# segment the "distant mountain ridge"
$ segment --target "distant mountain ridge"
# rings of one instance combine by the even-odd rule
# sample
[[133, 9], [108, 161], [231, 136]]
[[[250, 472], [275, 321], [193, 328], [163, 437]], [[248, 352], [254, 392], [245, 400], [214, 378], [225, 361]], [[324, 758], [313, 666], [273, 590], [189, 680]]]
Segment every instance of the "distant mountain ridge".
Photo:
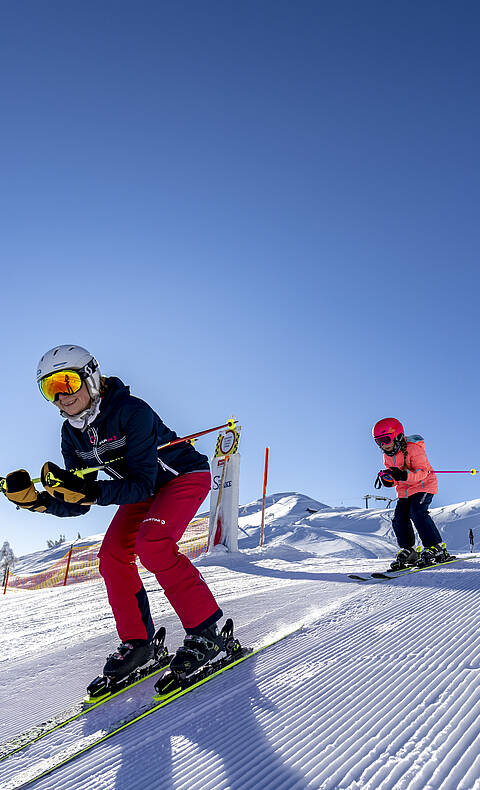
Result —
[[[375, 509], [332, 507], [311, 497], [295, 492], [279, 492], [266, 496], [264, 545], [272, 549], [283, 544], [313, 555], [345, 559], [390, 557], [397, 547], [391, 524], [394, 508], [379, 510]], [[444, 539], [451, 551], [464, 552], [469, 550], [469, 529], [473, 531], [475, 542], [480, 548], [480, 498], [432, 509], [431, 513]], [[259, 547], [262, 499], [239, 506], [239, 550], [249, 550]], [[15, 573], [24, 574], [49, 567], [66, 553], [70, 545], [68, 541], [60, 546], [22, 556], [15, 567]], [[78, 546], [85, 546], [101, 541], [104, 533], [99, 533], [74, 542]], [[209, 514], [201, 513], [198, 518]]]

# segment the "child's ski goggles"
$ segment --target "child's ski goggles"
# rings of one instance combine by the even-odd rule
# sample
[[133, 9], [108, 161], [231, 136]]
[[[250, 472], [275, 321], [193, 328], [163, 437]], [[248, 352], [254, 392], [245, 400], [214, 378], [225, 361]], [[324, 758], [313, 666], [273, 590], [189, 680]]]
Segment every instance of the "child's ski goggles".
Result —
[[383, 435], [378, 437], [374, 437], [375, 442], [376, 442], [379, 447], [390, 444], [393, 440], [393, 437], [389, 435]]
[[39, 388], [45, 398], [50, 402], [54, 402], [58, 394], [63, 393], [72, 395], [78, 392], [82, 385], [84, 378], [81, 371], [71, 370], [58, 371], [46, 376], [39, 381]]

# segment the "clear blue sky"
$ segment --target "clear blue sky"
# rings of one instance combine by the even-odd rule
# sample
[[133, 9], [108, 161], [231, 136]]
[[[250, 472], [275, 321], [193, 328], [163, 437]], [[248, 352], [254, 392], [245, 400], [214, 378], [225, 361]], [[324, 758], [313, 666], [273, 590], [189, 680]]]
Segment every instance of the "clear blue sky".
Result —
[[[458, 469], [480, 466], [478, 417], [479, 155], [479, 61], [480, 9], [477, 2], [235, 2], [21, 1], [2, 5], [0, 24], [0, 212], [2, 363], [0, 473], [23, 467], [37, 475], [45, 459], [60, 460], [58, 414], [39, 394], [34, 378], [38, 357], [53, 345], [68, 342], [83, 344], [99, 358], [103, 374], [119, 376], [180, 434], [217, 424], [234, 413], [243, 424], [241, 502], [261, 496], [264, 447], [271, 446], [269, 491], [301, 491], [329, 504], [362, 505], [364, 493], [370, 492], [382, 458], [369, 436], [373, 422], [386, 415], [398, 416], [410, 433], [422, 433], [435, 468]], [[94, 508], [87, 517], [66, 520], [19, 512], [2, 499], [0, 539], [8, 539], [18, 554], [42, 547], [47, 537], [103, 531], [113, 515], [113, 508]], [[442, 475], [436, 505], [480, 497], [480, 477]], [[211, 454], [212, 440], [197, 445]]]

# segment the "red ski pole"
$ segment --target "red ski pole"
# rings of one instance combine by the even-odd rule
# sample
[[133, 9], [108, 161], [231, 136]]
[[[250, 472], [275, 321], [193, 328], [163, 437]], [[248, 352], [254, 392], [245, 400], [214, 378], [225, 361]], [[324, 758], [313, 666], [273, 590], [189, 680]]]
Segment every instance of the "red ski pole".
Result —
[[[217, 426], [182, 437], [180, 437], [157, 447], [158, 450], [181, 443], [190, 441], [196, 438], [223, 428], [227, 428], [234, 429], [235, 425], [238, 421], [233, 417], [224, 424]], [[84, 475], [99, 471], [101, 471], [106, 465], [123, 460], [123, 457], [108, 460], [108, 464], [92, 467], [80, 469], [70, 470], [73, 474], [83, 478]], [[5, 491], [5, 478], [0, 476], [0, 491]], [[31, 480], [34, 484], [42, 481], [40, 478], [35, 478]]]

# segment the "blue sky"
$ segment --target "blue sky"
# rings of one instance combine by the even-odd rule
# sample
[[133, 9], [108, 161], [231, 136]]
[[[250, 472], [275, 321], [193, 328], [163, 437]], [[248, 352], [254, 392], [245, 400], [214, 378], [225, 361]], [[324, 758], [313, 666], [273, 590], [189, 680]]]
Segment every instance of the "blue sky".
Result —
[[[300, 491], [329, 504], [361, 505], [382, 464], [370, 435], [373, 422], [386, 415], [398, 416], [409, 433], [422, 433], [433, 465], [440, 469], [466, 469], [480, 465], [476, 394], [478, 388], [479, 138], [479, 55], [480, 11], [476, 2], [379, 2], [65, 2], [4, 3], [0, 27], [0, 105], [2, 109], [0, 160], [2, 366], [0, 472], [25, 467], [37, 476], [45, 459], [60, 461], [58, 413], [39, 395], [34, 378], [38, 357], [51, 346], [66, 342], [83, 344], [98, 357], [103, 373], [120, 377], [181, 435], [219, 423], [235, 413], [243, 425], [240, 499], [243, 503], [261, 496], [264, 448], [271, 447], [269, 491]], [[43, 547], [47, 537], [84, 535], [105, 529], [114, 509], [95, 508], [84, 518], [63, 520], [16, 511], [6, 500], [1, 502], [2, 535], [19, 553]], [[441, 475], [437, 505], [480, 497], [480, 476]], [[197, 447], [211, 455], [213, 440], [202, 440]]]

